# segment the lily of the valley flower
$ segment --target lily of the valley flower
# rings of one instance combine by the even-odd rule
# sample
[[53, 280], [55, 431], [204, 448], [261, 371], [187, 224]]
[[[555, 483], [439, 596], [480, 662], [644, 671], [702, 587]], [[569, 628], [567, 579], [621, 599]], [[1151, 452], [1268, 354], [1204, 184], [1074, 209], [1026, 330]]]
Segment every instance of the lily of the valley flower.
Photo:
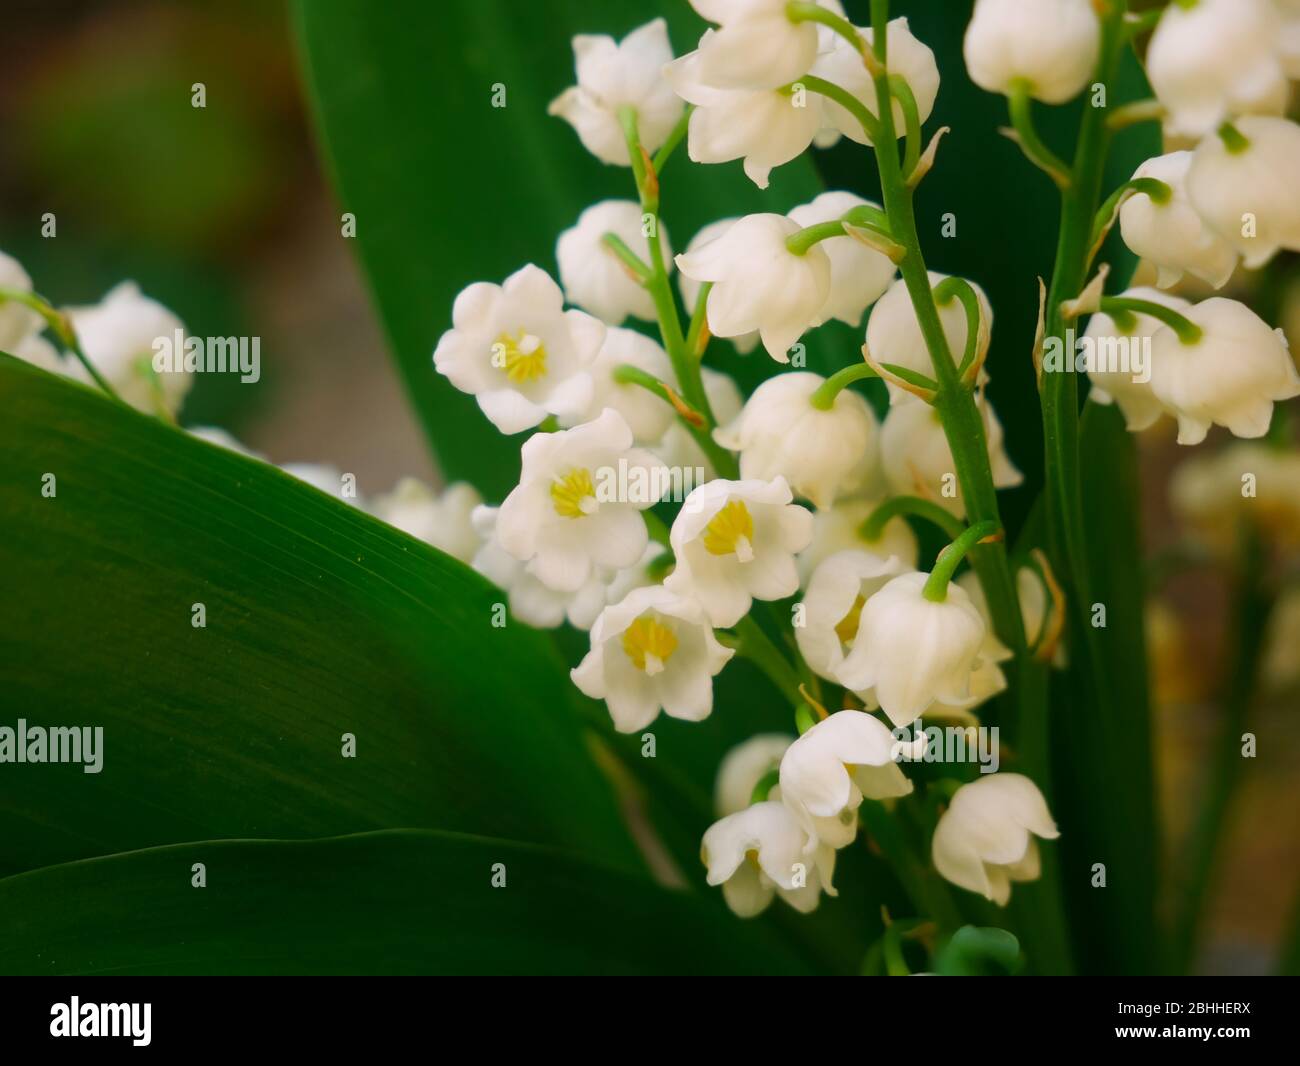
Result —
[[511, 275], [502, 286], [480, 282], [461, 291], [453, 306], [453, 328], [442, 335], [433, 354], [434, 367], [461, 391], [475, 395], [482, 411], [499, 430], [510, 435], [537, 425], [550, 414], [564, 417], [577, 416], [588, 408], [593, 387], [589, 371], [605, 337], [605, 326], [598, 319], [578, 310], [564, 311], [561, 288], [541, 269], [530, 264]]
[[802, 624], [795, 626], [794, 632], [799, 650], [810, 669], [823, 678], [837, 683], [846, 654], [856, 641], [862, 610], [872, 595], [906, 569], [898, 558], [856, 549], [849, 549], [833, 554], [817, 567], [802, 598], [803, 613]]
[[937, 825], [932, 840], [932, 858], [938, 872], [952, 883], [979, 894], [1001, 906], [1009, 901], [1012, 881], [1035, 881], [1040, 871], [1040, 858], [1035, 836], [1050, 840], [1060, 835], [1039, 789], [1027, 776], [1011, 773], [995, 773], [959, 787]]
[[1151, 386], [1154, 396], [1179, 420], [1179, 444], [1199, 444], [1212, 424], [1222, 425], [1239, 438], [1261, 437], [1267, 432], [1273, 414], [1273, 403], [1300, 395], [1300, 378], [1283, 337], [1241, 302], [1215, 297], [1187, 309], [1184, 316], [1202, 332], [1197, 340], [1184, 341], [1170, 326], [1156, 332], [1152, 340], [1152, 371]]
[[631, 733], [650, 724], [662, 709], [669, 716], [689, 721], [701, 721], [711, 713], [713, 702], [712, 679], [735, 653], [718, 642], [700, 605], [659, 585], [635, 589], [617, 604], [606, 607], [591, 627], [591, 650], [571, 673], [574, 683], [588, 697], [605, 700], [617, 730]]
[[696, 281], [714, 283], [707, 302], [707, 324], [712, 334], [722, 337], [741, 336], [757, 329], [769, 354], [780, 363], [789, 362], [788, 350], [817, 319], [831, 289], [831, 264], [826, 252], [816, 245], [803, 254], [792, 253], [785, 242], [801, 228], [785, 216], [763, 213], [740, 218], [718, 238], [691, 253], [676, 256], [678, 268]]
[[1247, 115], [1233, 125], [1245, 143], [1228, 144], [1221, 136], [1206, 136], [1196, 148], [1186, 180], [1188, 195], [1195, 209], [1213, 230], [1242, 255], [1245, 267], [1253, 269], [1264, 265], [1279, 249], [1300, 250], [1300, 198], [1295, 197], [1294, 183], [1286, 177], [1300, 172], [1300, 126], [1285, 119]]
[[[857, 328], [867, 307], [879, 299], [889, 287], [896, 272], [896, 266], [886, 255], [847, 234], [824, 241], [821, 245], [830, 261], [831, 277], [830, 293], [813, 323], [814, 326], [833, 318]], [[788, 213], [789, 218], [803, 228], [838, 219], [854, 207], [877, 206], [851, 192], [829, 191], [821, 194], [809, 203], [795, 208]], [[861, 68], [861, 58], [855, 54], [856, 62]]]
[[787, 14], [787, 0], [690, 0], [692, 6], [703, 18], [718, 25], [717, 29], [706, 34], [699, 47], [699, 75], [706, 84], [723, 89], [773, 89], [787, 84], [807, 73], [817, 55], [819, 43], [818, 26], [810, 21], [792, 22]]
[[[561, 282], [568, 301], [595, 315], [610, 326], [620, 326], [629, 315], [645, 320], [655, 320], [654, 303], [648, 291], [604, 242], [605, 235], [612, 233], [635, 252], [646, 247], [643, 213], [640, 204], [624, 200], [605, 200], [587, 208], [580, 216], [575, 226], [563, 232], [558, 239], [556, 253]], [[660, 227], [659, 234], [667, 257], [671, 260], [667, 233], [656, 218], [651, 224]]]
[[[648, 540], [642, 512], [655, 504], [669, 482], [657, 457], [633, 446], [632, 431], [619, 413], [608, 408], [595, 420], [566, 431], [536, 434], [523, 444], [521, 479], [501, 505], [496, 532], [503, 549], [528, 566], [543, 583], [558, 591], [575, 591], [587, 582], [594, 568], [616, 569], [634, 565], [645, 549]], [[630, 491], [635, 483], [645, 491]]]
[[1120, 211], [1119, 222], [1124, 241], [1135, 254], [1156, 266], [1159, 271], [1158, 286], [1168, 288], [1178, 283], [1186, 272], [1217, 289], [1227, 283], [1235, 268], [1238, 257], [1234, 248], [1208, 227], [1191, 203], [1186, 191], [1186, 178], [1194, 157], [1191, 151], [1177, 151], [1145, 161], [1134, 174], [1134, 179], [1151, 178], [1166, 183], [1172, 194], [1168, 201], [1160, 202], [1148, 195], [1139, 193], [1126, 201]]
[[1172, 511], [1191, 538], [1219, 559], [1229, 558], [1238, 549], [1243, 523], [1249, 523], [1265, 540], [1290, 552], [1300, 549], [1300, 452], [1277, 448], [1268, 442], [1235, 440], [1214, 453], [1196, 453], [1179, 465], [1170, 480], [1169, 499]]
[[839, 501], [830, 508], [819, 508], [815, 511], [813, 537], [809, 546], [798, 558], [801, 585], [806, 586], [821, 562], [838, 552], [851, 549], [863, 550], [882, 557], [896, 556], [906, 569], [916, 569], [919, 549], [916, 537], [907, 521], [899, 515], [885, 523], [877, 540], [868, 540], [863, 533], [863, 525], [884, 499], [865, 497]]
[[372, 509], [376, 517], [466, 563], [471, 561], [481, 545], [481, 539], [472, 526], [472, 512], [484, 503], [477, 490], [469, 483], [459, 482], [448, 486], [440, 495], [416, 478], [407, 477], [400, 480], [391, 492], [373, 499]]
[[812, 515], [808, 510], [792, 503], [793, 495], [784, 477], [769, 481], [717, 479], [691, 491], [672, 526], [670, 542], [676, 558], [676, 568], [664, 583], [671, 591], [697, 599], [714, 625], [725, 628], [736, 624], [748, 611], [754, 599], [775, 600], [790, 596], [799, 589], [795, 554], [806, 547], [812, 535]]
[[627, 364], [643, 370], [672, 387], [675, 381], [668, 356], [660, 345], [643, 334], [630, 329], [610, 327], [591, 371], [593, 394], [588, 408], [574, 422], [591, 421], [607, 408], [615, 409], [627, 422], [637, 443], [651, 445], [660, 440], [676, 420], [673, 409], [660, 397], [639, 386], [618, 382], [613, 375], [618, 367]]
[[753, 392], [738, 419], [714, 432], [719, 444], [740, 454], [741, 478], [769, 480], [782, 475], [796, 493], [820, 507], [830, 506], [838, 496], [862, 489], [876, 469], [878, 458], [878, 428], [874, 414], [862, 396], [846, 388], [837, 394], [829, 411], [812, 406], [811, 397], [826, 379], [809, 372], [789, 372], [768, 379]]
[[1081, 92], [1092, 75], [1100, 46], [1101, 27], [1091, 0], [978, 0], [963, 41], [963, 53], [971, 80], [987, 91], [1009, 95], [1017, 82], [1025, 82], [1031, 96], [1046, 103], [1063, 103]]
[[1277, 46], [1278, 21], [1269, 0], [1197, 0], [1196, 4], [1172, 3], [1166, 7], [1147, 48], [1146, 71], [1154, 91], [1168, 113], [1166, 127], [1174, 134], [1196, 138], [1211, 133], [1225, 118], [1245, 114], [1282, 114], [1288, 101], [1288, 87]]
[[606, 164], [630, 166], [627, 143], [619, 114], [620, 108], [629, 107], [636, 110], [641, 144], [649, 152], [655, 152], [665, 141], [682, 114], [682, 102], [663, 78], [663, 66], [674, 59], [665, 21], [660, 17], [634, 30], [618, 43], [606, 35], [580, 35], [572, 38], [578, 84], [567, 89], [549, 105], [548, 114], [557, 115], [572, 125], [585, 147]]
[[[686, 249], [686, 255], [690, 255], [725, 233], [738, 219], [730, 218], [711, 223], [701, 228], [691, 240]], [[702, 283], [682, 273], [678, 273], [678, 285], [687, 314], [694, 315]], [[741, 354], [748, 354], [761, 342], [756, 330], [746, 334], [729, 338], [731, 342]]]
[[[25, 305], [12, 300], [0, 301], [0, 350], [13, 353], [18, 344], [43, 329], [43, 321], [40, 315]], [[17, 260], [0, 251], [0, 288], [30, 293], [32, 289], [32, 280]]]
[[733, 747], [720, 763], [714, 788], [714, 809], [719, 818], [746, 809], [754, 799], [754, 791], [764, 778], [778, 769], [783, 755], [795, 738], [789, 734], [766, 733], [756, 735]]
[[908, 725], [937, 702], [953, 707], [969, 706], [973, 702], [972, 677], [981, 666], [987, 626], [964, 589], [950, 582], [945, 600], [933, 601], [921, 593], [929, 575], [922, 573], [906, 573], [894, 578], [867, 599], [861, 611], [856, 638], [839, 669], [839, 681], [870, 705], [879, 705], [896, 727]]
[[765, 910], [776, 894], [799, 912], [808, 913], [817, 908], [822, 890], [834, 895], [832, 883], [835, 855], [831, 847], [814, 845], [815, 855], [807, 854], [808, 836], [789, 809], [780, 802], [762, 802], [722, 818], [707, 830], [701, 843], [701, 858], [707, 868], [707, 883], [721, 887], [728, 906], [740, 917], [753, 917]]

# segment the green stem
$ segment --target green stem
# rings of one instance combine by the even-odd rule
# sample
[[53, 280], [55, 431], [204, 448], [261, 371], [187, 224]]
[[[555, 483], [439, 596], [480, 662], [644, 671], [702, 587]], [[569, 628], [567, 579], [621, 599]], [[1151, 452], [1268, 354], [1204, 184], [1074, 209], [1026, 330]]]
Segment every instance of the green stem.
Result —
[[25, 305], [40, 315], [66, 348], [72, 352], [99, 388], [112, 399], [122, 402], [120, 396], [101, 374], [84, 352], [74, 329], [66, 316], [37, 294], [18, 290], [0, 288], [0, 303], [11, 301]]
[[796, 708], [805, 700], [799, 690], [799, 678], [786, 656], [752, 617], [747, 615], [733, 629], [739, 641], [737, 647], [738, 653], [755, 664], [791, 702]]
[[941, 304], [949, 304], [953, 298], [960, 300], [966, 312], [967, 322], [967, 333], [965, 350], [958, 371], [959, 375], [964, 375], [977, 357], [980, 334], [982, 311], [978, 297], [973, 287], [966, 279], [958, 277], [947, 277], [934, 288], [935, 299]]
[[844, 226], [842, 220], [833, 220], [809, 226], [792, 235], [786, 239], [786, 247], [793, 254], [802, 256], [806, 254], [814, 245], [824, 240], [845, 235]]
[[1240, 131], [1237, 127], [1230, 122], [1224, 122], [1218, 129], [1218, 134], [1230, 154], [1240, 154], [1249, 149], [1251, 142]]
[[902, 169], [903, 177], [909, 180], [919, 160], [922, 149], [921, 124], [917, 102], [909, 84], [901, 75], [889, 75], [889, 82], [892, 92], [900, 104], [904, 117], [906, 136], [906, 146]]
[[621, 238], [611, 232], [603, 235], [602, 242], [629, 270], [644, 285], [651, 275], [651, 269], [626, 244]]
[[869, 542], [875, 542], [880, 539], [888, 522], [899, 516], [912, 516], [923, 519], [937, 526], [952, 540], [961, 536], [965, 529], [964, 524], [950, 512], [938, 504], [920, 497], [904, 495], [892, 497], [877, 507], [861, 524], [858, 531], [861, 538]]
[[685, 344], [688, 353], [697, 360], [702, 358], [703, 354], [701, 339], [707, 324], [707, 303], [710, 292], [713, 286], [713, 282], [702, 282], [699, 288], [697, 296], [695, 309], [689, 324]]
[[974, 545], [996, 534], [1000, 528], [995, 522], [985, 521], [969, 527], [939, 553], [933, 568], [923, 588], [923, 595], [929, 601], [942, 603], [947, 599], [948, 587], [957, 568]]
[[817, 4], [806, 0], [792, 0], [786, 6], [786, 14], [791, 22], [814, 22], [825, 26], [850, 43], [861, 55], [866, 53], [866, 43], [853, 25], [848, 20]]
[[751, 805], [767, 801], [769, 792], [779, 784], [779, 767], [774, 767], [763, 775], [756, 784], [752, 792], [750, 800]]
[[1126, 200], [1135, 194], [1146, 194], [1155, 204], [1167, 204], [1172, 197], [1172, 187], [1157, 179], [1146, 177], [1132, 179], [1119, 186], [1103, 203], [1095, 216], [1090, 244], [1095, 249], [1112, 225], [1119, 209]]
[[1108, 314], [1114, 314], [1127, 312], [1147, 315], [1157, 319], [1172, 328], [1183, 344], [1192, 345], [1198, 343], [1203, 336], [1203, 330], [1188, 318], [1174, 309], [1153, 301], [1127, 297], [1103, 297], [1100, 302], [1100, 310]]
[[839, 393], [853, 382], [878, 375], [872, 367], [864, 364], [855, 364], [840, 370], [824, 381], [813, 393], [810, 399], [811, 405], [818, 410], [825, 411], [831, 410]]
[[796, 83], [803, 85], [806, 89], [827, 97], [846, 109], [858, 120], [870, 142], [874, 145], [879, 145], [883, 136], [883, 125], [861, 101], [841, 87], [814, 75], [805, 75]]
[[656, 174], [662, 173], [664, 166], [675, 150], [686, 136], [689, 129], [689, 121], [695, 105], [688, 104], [684, 109], [682, 115], [665, 141], [653, 157], [652, 164]]
[[1018, 135], [1021, 147], [1030, 161], [1043, 170], [1063, 189], [1068, 188], [1071, 182], [1070, 172], [1066, 164], [1041, 141], [1034, 124], [1032, 113], [1032, 100], [1027, 82], [1019, 81], [1012, 88], [1008, 98], [1009, 115], [1014, 129]]

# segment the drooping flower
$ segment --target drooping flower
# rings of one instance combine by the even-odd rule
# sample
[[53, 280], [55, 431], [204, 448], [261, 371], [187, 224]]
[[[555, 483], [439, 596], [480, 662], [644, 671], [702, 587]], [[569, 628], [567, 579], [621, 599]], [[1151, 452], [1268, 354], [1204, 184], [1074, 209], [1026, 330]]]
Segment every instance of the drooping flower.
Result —
[[651, 445], [660, 440], [675, 421], [674, 411], [664, 399], [638, 386], [618, 382], [613, 375], [620, 365], [631, 365], [643, 370], [672, 387], [676, 384], [668, 356], [660, 345], [643, 334], [630, 329], [611, 327], [607, 331], [598, 355], [591, 369], [593, 395], [587, 409], [572, 422], [590, 421], [608, 407], [618, 411], [627, 422], [637, 443]]
[[698, 282], [714, 282], [707, 304], [707, 324], [714, 336], [731, 337], [758, 331], [769, 354], [780, 363], [789, 362], [788, 350], [817, 319], [830, 292], [831, 266], [825, 251], [815, 245], [802, 255], [789, 251], [786, 241], [801, 228], [785, 216], [764, 213], [746, 216], [733, 224], [724, 234], [690, 254], [677, 255], [678, 269]]
[[1170, 326], [1157, 331], [1152, 339], [1152, 369], [1151, 386], [1153, 394], [1179, 421], [1179, 444], [1199, 444], [1212, 424], [1222, 425], [1236, 436], [1250, 438], [1266, 434], [1273, 414], [1273, 403], [1300, 395], [1300, 377], [1281, 333], [1270, 328], [1259, 316], [1238, 301], [1215, 297], [1186, 309], [1185, 316], [1202, 331], [1198, 341], [1184, 342]]
[[1239, 119], [1234, 126], [1246, 143], [1230, 148], [1220, 136], [1206, 136], [1196, 148], [1186, 180], [1187, 196], [1206, 223], [1242, 255], [1245, 267], [1253, 270], [1267, 263], [1279, 249], [1300, 250], [1300, 199], [1294, 195], [1294, 184], [1290, 176], [1300, 172], [1300, 126], [1281, 118], [1249, 116]]
[[483, 504], [482, 497], [472, 485], [462, 482], [451, 484], [440, 495], [417, 478], [405, 477], [398, 481], [392, 491], [374, 499], [372, 509], [376, 517], [463, 562], [470, 563], [480, 546], [482, 540], [474, 530], [471, 516], [475, 509]]
[[[813, 325], [835, 318], [852, 327], [859, 327], [864, 311], [887, 290], [896, 272], [896, 266], [886, 255], [851, 236], [829, 238], [821, 244], [830, 262], [831, 272], [830, 292]], [[841, 218], [850, 209], [862, 206], [878, 206], [850, 192], [829, 191], [821, 194], [809, 203], [795, 208], [788, 213], [789, 218], [803, 228]]]
[[[725, 233], [737, 219], [729, 218], [705, 225], [695, 235], [687, 246], [686, 254], [690, 255]], [[693, 316], [701, 287], [701, 283], [683, 273], [678, 272], [678, 285], [687, 314]], [[760, 344], [760, 338], [756, 330], [746, 334], [728, 338], [740, 354], [747, 354]]]
[[627, 144], [619, 114], [620, 108], [629, 106], [637, 112], [641, 145], [653, 154], [665, 141], [682, 115], [682, 102], [663, 78], [663, 66], [674, 59], [665, 21], [659, 17], [629, 33], [619, 44], [607, 35], [579, 35], [572, 38], [578, 84], [567, 89], [549, 105], [548, 112], [570, 123], [589, 152], [608, 164], [630, 166]]
[[898, 515], [886, 522], [878, 538], [869, 541], [864, 534], [863, 525], [882, 502], [884, 498], [864, 497], [839, 501], [830, 508], [818, 508], [814, 513], [814, 530], [811, 545], [797, 558], [801, 584], [805, 588], [820, 563], [839, 551], [854, 549], [864, 550], [883, 557], [896, 556], [906, 569], [916, 569], [919, 549], [916, 537], [905, 519]]
[[[562, 233], [557, 242], [556, 253], [561, 282], [568, 301], [596, 316], [610, 326], [620, 326], [629, 315], [652, 322], [656, 316], [652, 296], [604, 241], [605, 235], [612, 233], [631, 249], [644, 257], [647, 238], [646, 221], [639, 203], [625, 200], [604, 200], [584, 210], [575, 225]], [[671, 262], [668, 234], [657, 217], [648, 223], [657, 227], [666, 258]]]
[[856, 641], [861, 614], [866, 602], [888, 582], [907, 570], [900, 559], [858, 549], [849, 549], [833, 554], [819, 565], [813, 574], [801, 601], [803, 609], [802, 623], [793, 628], [799, 650], [809, 668], [822, 678], [838, 683], [840, 669], [847, 653]]
[[937, 825], [932, 840], [932, 858], [938, 872], [949, 881], [1004, 906], [1010, 898], [1011, 883], [1036, 880], [1040, 871], [1040, 858], [1035, 836], [1054, 840], [1060, 835], [1039, 789], [1028, 777], [1013, 773], [993, 773], [959, 787]]
[[558, 591], [574, 591], [586, 584], [594, 568], [616, 569], [634, 565], [645, 549], [648, 537], [641, 513], [658, 501], [669, 480], [656, 456], [634, 447], [631, 429], [619, 413], [608, 408], [593, 421], [565, 431], [536, 434], [523, 444], [521, 480], [501, 505], [496, 531], [501, 546], [548, 586]]
[[689, 494], [672, 526], [670, 542], [676, 558], [676, 568], [664, 583], [671, 591], [697, 599], [714, 625], [725, 628], [736, 624], [748, 611], [754, 599], [777, 600], [796, 593], [799, 584], [794, 555], [807, 546], [813, 529], [811, 512], [792, 503], [793, 495], [784, 477], [770, 481], [717, 479], [695, 489]]
[[1233, 247], [1207, 225], [1191, 203], [1186, 190], [1186, 178], [1194, 157], [1191, 151], [1177, 151], [1145, 161], [1134, 174], [1134, 179], [1151, 178], [1164, 182], [1173, 193], [1168, 201], [1160, 202], [1143, 193], [1135, 194], [1121, 206], [1119, 221], [1124, 242], [1136, 254], [1159, 269], [1158, 286], [1163, 289], [1177, 284], [1186, 272], [1217, 289], [1227, 282], [1236, 267], [1237, 255]]
[[745, 809], [752, 804], [755, 789], [764, 778], [778, 769], [783, 755], [795, 738], [789, 734], [766, 733], [758, 734], [735, 746], [724, 757], [719, 766], [714, 789], [714, 807], [716, 815], [723, 817]]
[[564, 417], [580, 415], [590, 403], [593, 387], [589, 372], [606, 334], [604, 324], [582, 311], [563, 309], [563, 295], [558, 285], [541, 269], [530, 264], [511, 275], [502, 286], [480, 282], [461, 291], [453, 306], [453, 328], [442, 335], [433, 354], [434, 367], [461, 391], [475, 395], [483, 412], [502, 433], [513, 434], [540, 424], [549, 414]]
[[822, 507], [828, 507], [840, 496], [864, 488], [878, 466], [878, 428], [874, 413], [861, 395], [849, 389], [840, 390], [829, 410], [815, 408], [810, 400], [826, 379], [810, 372], [789, 372], [776, 375], [761, 384], [748, 399], [739, 418], [714, 432], [717, 441], [730, 450], [740, 452], [740, 474], [743, 479], [769, 480], [783, 476], [795, 493]]
[[1166, 127], [1177, 136], [1199, 137], [1211, 133], [1224, 119], [1243, 114], [1283, 114], [1290, 94], [1277, 47], [1278, 21], [1268, 0], [1199, 0], [1194, 4], [1170, 3], [1165, 9], [1148, 45], [1145, 67], [1156, 96], [1167, 111]]
[[[11, 300], [0, 301], [0, 350], [13, 354], [20, 343], [39, 332], [43, 327], [43, 321], [40, 315], [24, 304]], [[26, 293], [32, 293], [32, 283], [29, 276], [17, 260], [0, 251], [0, 288], [20, 291]]]
[[1101, 26], [1091, 0], [978, 0], [963, 40], [963, 52], [970, 79], [987, 91], [1009, 95], [1017, 81], [1026, 82], [1029, 94], [1044, 103], [1060, 104], [1082, 92], [1093, 72], [1100, 47]]
[[718, 642], [700, 605], [677, 595], [660, 584], [636, 589], [618, 603], [605, 608], [591, 627], [591, 650], [571, 673], [574, 683], [588, 697], [605, 700], [617, 730], [630, 733], [651, 724], [661, 709], [671, 717], [697, 722], [709, 716], [713, 703], [712, 680], [734, 653]]
[[[794, 22], [787, 16], [787, 0], [690, 0], [691, 5], [702, 17], [719, 27], [706, 34], [699, 47], [699, 76], [705, 84], [722, 89], [774, 89], [792, 82], [808, 72], [818, 52], [819, 36], [817, 24], [809, 21]], [[843, 14], [838, 3], [825, 3], [826, 7]]]

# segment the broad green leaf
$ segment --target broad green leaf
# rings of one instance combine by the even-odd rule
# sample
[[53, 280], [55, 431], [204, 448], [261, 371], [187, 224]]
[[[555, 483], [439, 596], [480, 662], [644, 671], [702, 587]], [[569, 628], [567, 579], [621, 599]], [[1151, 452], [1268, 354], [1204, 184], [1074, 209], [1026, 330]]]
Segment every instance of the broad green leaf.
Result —
[[[0, 614], [0, 725], [103, 727], [103, 771], [88, 775], [77, 765], [0, 764], [0, 872], [180, 841], [221, 837], [307, 837], [403, 826], [440, 828], [563, 845], [614, 863], [634, 862], [608, 788], [584, 749], [563, 666], [547, 637], [514, 622], [496, 629], [491, 618], [500, 594], [465, 566], [269, 466], [213, 446], [4, 355], [0, 360], [0, 573], [4, 573], [4, 607]], [[356, 758], [342, 758], [343, 734], [356, 737]], [[193, 605], [202, 603], [207, 626], [193, 626]], [[58, 494], [42, 495], [47, 474]]]
[[[724, 927], [700, 900], [571, 856], [508, 841], [418, 830], [399, 830], [312, 841], [199, 841], [75, 862], [0, 880], [0, 909], [6, 916], [6, 935], [0, 942], [0, 972], [17, 975], [184, 974], [799, 974], [807, 967], [759, 926]], [[192, 887], [195, 863], [203, 864], [206, 887]]]

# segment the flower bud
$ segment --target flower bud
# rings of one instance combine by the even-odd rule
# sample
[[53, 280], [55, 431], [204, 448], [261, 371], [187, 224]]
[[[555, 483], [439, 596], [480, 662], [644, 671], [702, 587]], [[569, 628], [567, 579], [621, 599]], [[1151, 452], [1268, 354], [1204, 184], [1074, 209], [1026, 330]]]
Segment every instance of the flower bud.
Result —
[[977, 0], [963, 43], [963, 53], [971, 80], [987, 91], [1009, 95], [1016, 81], [1026, 81], [1030, 95], [1046, 103], [1063, 103], [1078, 94], [1088, 82], [1096, 64], [1100, 42], [1100, 25], [1091, 0]]

